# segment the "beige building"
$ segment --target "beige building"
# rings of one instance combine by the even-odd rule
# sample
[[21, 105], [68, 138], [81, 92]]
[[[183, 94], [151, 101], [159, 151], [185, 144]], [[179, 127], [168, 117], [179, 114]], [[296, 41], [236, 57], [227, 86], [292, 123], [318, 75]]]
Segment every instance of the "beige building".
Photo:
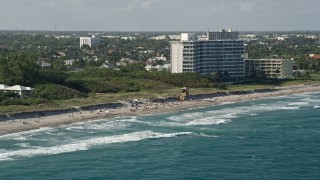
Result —
[[262, 77], [264, 76], [270, 78], [277, 78], [281, 79], [288, 78], [293, 78], [293, 60], [285, 59], [245, 59], [245, 68], [246, 76], [248, 77], [252, 76], [257, 77]]

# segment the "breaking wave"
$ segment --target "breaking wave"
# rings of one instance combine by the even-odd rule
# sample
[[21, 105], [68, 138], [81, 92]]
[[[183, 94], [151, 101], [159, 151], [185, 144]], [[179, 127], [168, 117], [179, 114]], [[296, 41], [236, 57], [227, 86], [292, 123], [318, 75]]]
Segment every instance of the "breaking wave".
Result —
[[149, 139], [169, 138], [178, 136], [194, 134], [191, 132], [165, 133], [160, 133], [149, 131], [140, 131], [142, 132], [137, 132], [126, 134], [112, 136], [100, 137], [84, 140], [80, 140], [67, 144], [60, 145], [48, 147], [35, 147], [21, 150], [17, 150], [6, 152], [0, 152], [0, 161], [8, 160], [12, 160], [16, 158], [27, 157], [31, 157], [45, 155], [52, 155], [71, 152], [88, 150], [92, 147], [106, 144], [117, 143], [121, 143], [139, 141]]

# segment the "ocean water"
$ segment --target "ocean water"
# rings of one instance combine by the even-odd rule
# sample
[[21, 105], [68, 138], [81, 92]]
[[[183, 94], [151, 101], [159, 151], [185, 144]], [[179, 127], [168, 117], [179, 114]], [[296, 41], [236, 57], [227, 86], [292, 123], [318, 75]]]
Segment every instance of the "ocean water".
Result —
[[29, 179], [129, 179], [320, 179], [320, 94], [301, 94], [296, 95], [258, 100], [193, 109], [177, 112], [134, 117], [119, 117], [69, 125], [57, 128], [47, 128], [3, 136], [0, 136], [0, 180], [16, 179], [20, 180]]

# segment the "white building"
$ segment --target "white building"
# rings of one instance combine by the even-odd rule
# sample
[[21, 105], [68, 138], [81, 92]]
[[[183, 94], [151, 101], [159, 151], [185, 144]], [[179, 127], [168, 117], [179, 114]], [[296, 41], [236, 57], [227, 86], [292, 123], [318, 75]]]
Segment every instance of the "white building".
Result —
[[160, 57], [156, 57], [153, 59], [160, 61], [167, 61], [167, 58], [163, 56], [163, 53]]
[[120, 39], [125, 40], [135, 40], [136, 38], [137, 37], [127, 36], [123, 36], [125, 37], [121, 37]]
[[195, 33], [181, 33], [181, 41], [195, 41], [196, 39]]
[[51, 67], [51, 63], [43, 62], [42, 61], [40, 65], [42, 69], [43, 68], [46, 68]]
[[20, 98], [22, 99], [24, 97], [24, 93], [29, 92], [30, 94], [32, 90], [33, 91], [36, 89], [29, 87], [22, 86], [18, 85], [12, 86], [7, 86], [3, 84], [0, 84], [0, 91], [8, 92], [9, 91], [15, 92], [15, 93], [19, 94]]
[[169, 39], [174, 40], [180, 40], [181, 39], [181, 35], [169, 35], [169, 37], [168, 35]]
[[97, 37], [93, 35], [92, 37], [80, 37], [80, 49], [83, 45], [87, 45], [91, 47], [96, 47], [100, 46], [100, 37]]
[[230, 31], [216, 32], [208, 32], [207, 40], [195, 40], [195, 33], [181, 33], [181, 41], [175, 41], [171, 42], [171, 58], [170, 56], [171, 64], [171, 73], [194, 72], [200, 73], [206, 75], [210, 75], [215, 72], [227, 73], [231, 79], [235, 80], [239, 80], [245, 78], [244, 61], [243, 62], [244, 54], [244, 41], [237, 39], [239, 33]]
[[159, 40], [166, 40], [167, 38], [167, 36], [165, 35], [158, 35], [160, 36], [151, 37], [148, 39]]
[[170, 64], [158, 65], [151, 65], [149, 64], [145, 66], [145, 68], [147, 71], [156, 70], [154, 71], [169, 70], [170, 68]]
[[246, 75], [248, 77], [263, 77], [284, 79], [285, 78], [293, 78], [293, 66], [294, 62], [293, 60], [285, 59], [245, 59], [245, 63]]
[[70, 60], [64, 60], [65, 65], [68, 66], [72, 66], [75, 62], [77, 60], [73, 59], [68, 59]]

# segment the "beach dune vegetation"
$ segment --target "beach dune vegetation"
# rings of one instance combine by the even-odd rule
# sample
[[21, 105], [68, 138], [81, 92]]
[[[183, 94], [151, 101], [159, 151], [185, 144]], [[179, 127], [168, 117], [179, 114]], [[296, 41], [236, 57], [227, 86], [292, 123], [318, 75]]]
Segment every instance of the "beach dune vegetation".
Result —
[[37, 91], [36, 94], [38, 97], [47, 99], [52, 100], [65, 100], [75, 98], [82, 98], [86, 97], [86, 94], [83, 93], [65, 86], [56, 84], [44, 84], [36, 86]]

